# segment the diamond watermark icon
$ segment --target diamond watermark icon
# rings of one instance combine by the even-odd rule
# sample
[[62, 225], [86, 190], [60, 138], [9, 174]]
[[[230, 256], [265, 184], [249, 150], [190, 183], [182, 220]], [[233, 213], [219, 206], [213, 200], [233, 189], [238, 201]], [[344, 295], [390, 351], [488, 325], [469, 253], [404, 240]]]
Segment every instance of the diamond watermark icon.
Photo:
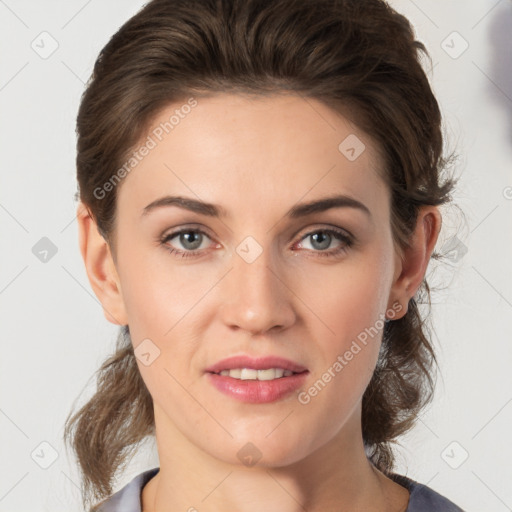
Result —
[[466, 461], [469, 456], [469, 454], [464, 448], [461, 444], [456, 441], [452, 441], [441, 453], [441, 458], [453, 469], [457, 469]]
[[140, 362], [146, 366], [150, 366], [160, 355], [160, 350], [158, 346], [150, 339], [146, 338], [135, 348], [134, 353], [137, 358]]
[[47, 469], [57, 460], [58, 456], [58, 452], [54, 449], [52, 445], [46, 441], [42, 441], [31, 453], [31, 458], [43, 469]]
[[456, 263], [468, 252], [468, 248], [464, 243], [459, 240], [457, 236], [453, 236], [453, 237], [446, 241], [443, 245], [441, 249], [444, 254], [445, 254], [446, 258], [454, 263]]
[[263, 249], [259, 243], [251, 236], [248, 236], [237, 246], [236, 251], [238, 255], [248, 263], [252, 263], [260, 256], [263, 251]]
[[460, 57], [468, 48], [469, 44], [466, 39], [464, 39], [462, 35], [456, 31], [452, 31], [441, 43], [441, 47], [452, 59], [456, 59]]
[[248, 442], [237, 452], [237, 456], [242, 463], [247, 466], [252, 467], [261, 459], [262, 455], [261, 451], [252, 443]]
[[57, 253], [58, 249], [56, 245], [47, 237], [42, 237], [32, 248], [32, 252], [42, 263], [46, 263]]
[[350, 134], [339, 144], [338, 149], [349, 161], [354, 161], [364, 152], [365, 148], [365, 144], [354, 134]]
[[58, 41], [50, 34], [46, 31], [42, 31], [31, 43], [31, 48], [43, 59], [47, 59], [58, 49], [59, 45]]

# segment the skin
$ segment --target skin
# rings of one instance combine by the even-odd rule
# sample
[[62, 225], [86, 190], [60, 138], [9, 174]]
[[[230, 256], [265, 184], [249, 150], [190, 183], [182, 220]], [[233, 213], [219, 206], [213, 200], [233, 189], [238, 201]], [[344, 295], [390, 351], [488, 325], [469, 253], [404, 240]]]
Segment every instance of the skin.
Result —
[[[134, 348], [148, 337], [161, 353], [148, 367], [137, 360], [140, 372], [153, 398], [160, 471], [142, 490], [143, 512], [184, 510], [233, 511], [406, 511], [410, 493], [375, 469], [365, 457], [361, 429], [361, 399], [376, 365], [383, 329], [308, 403], [300, 404], [295, 393], [270, 404], [245, 404], [223, 394], [209, 383], [204, 368], [233, 354], [278, 355], [303, 364], [310, 372], [301, 390], [308, 390], [360, 334], [386, 316], [398, 319], [407, 312], [407, 304], [421, 284], [441, 227], [441, 216], [436, 206], [421, 209], [410, 248], [401, 257], [393, 242], [390, 225], [390, 193], [377, 172], [380, 160], [376, 144], [346, 119], [318, 101], [290, 95], [255, 98], [224, 94], [198, 100], [198, 105], [127, 175], [118, 191], [118, 220], [115, 236], [115, 253], [99, 234], [94, 221], [82, 204], [77, 209], [80, 245], [90, 283], [110, 323], [129, 325]], [[298, 219], [288, 219], [285, 214], [293, 205], [330, 195], [334, 192], [348, 194], [368, 206], [371, 218], [355, 208], [335, 208]], [[221, 205], [231, 216], [219, 220], [170, 205], [141, 217], [142, 208], [166, 194], [181, 195]], [[204, 230], [199, 257], [182, 258], [168, 252], [169, 246], [188, 252], [196, 247], [178, 236], [161, 244], [160, 238], [184, 226]], [[356, 243], [340, 254], [325, 258], [319, 254], [346, 245], [335, 237], [323, 247], [310, 234], [333, 227], [349, 231]], [[355, 134], [367, 148], [352, 162], [337, 147], [349, 134]], [[248, 235], [261, 246], [262, 254], [250, 264], [235, 251]], [[245, 466], [236, 454], [249, 441], [263, 454], [255, 466]], [[152, 126], [169, 119], [177, 104], [160, 111]]]

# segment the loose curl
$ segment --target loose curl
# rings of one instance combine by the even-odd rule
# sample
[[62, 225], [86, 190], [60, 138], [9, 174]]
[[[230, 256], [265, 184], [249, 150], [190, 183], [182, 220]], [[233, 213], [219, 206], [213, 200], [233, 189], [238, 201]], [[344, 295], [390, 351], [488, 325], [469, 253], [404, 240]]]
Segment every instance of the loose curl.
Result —
[[[226, 92], [264, 96], [274, 94], [296, 94], [321, 101], [350, 120], [373, 139], [381, 154], [381, 174], [391, 192], [391, 225], [394, 244], [401, 251], [408, 247], [421, 206], [447, 204], [457, 180], [447, 177], [441, 184], [441, 175], [455, 159], [454, 154], [444, 158], [441, 113], [421, 63], [422, 55], [430, 57], [424, 45], [416, 40], [410, 22], [381, 0], [152, 0], [123, 25], [100, 52], [80, 103], [77, 121], [77, 197], [85, 204], [115, 256], [116, 197], [122, 182], [100, 198], [96, 192], [120, 169], [143, 138], [156, 115], [170, 104]], [[103, 363], [97, 374], [97, 391], [87, 403], [66, 421], [64, 439], [74, 448], [82, 474], [83, 505], [111, 495], [113, 478], [146, 436], [154, 435], [153, 402], [137, 367], [127, 325], [121, 327], [115, 354]], [[386, 323], [377, 366], [362, 399], [362, 434], [368, 457], [375, 466], [389, 476], [394, 466], [393, 441], [412, 427], [420, 410], [432, 399], [434, 388], [433, 370], [436, 360], [426, 322], [429, 314], [421, 315], [417, 304], [431, 305], [429, 284], [424, 278], [417, 295], [409, 300], [406, 316]], [[439, 259], [441, 255], [435, 251], [431, 257]]]

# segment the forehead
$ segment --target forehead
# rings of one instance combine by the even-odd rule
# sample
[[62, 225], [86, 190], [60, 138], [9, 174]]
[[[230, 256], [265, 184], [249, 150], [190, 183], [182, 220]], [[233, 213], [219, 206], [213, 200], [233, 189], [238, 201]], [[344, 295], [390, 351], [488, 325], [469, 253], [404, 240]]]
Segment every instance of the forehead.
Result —
[[148, 203], [166, 194], [183, 195], [222, 205], [227, 211], [252, 209], [252, 213], [267, 209], [276, 209], [276, 214], [295, 203], [337, 193], [351, 195], [372, 209], [385, 211], [388, 203], [388, 192], [378, 172], [381, 161], [377, 145], [351, 122], [318, 100], [292, 95], [276, 95], [264, 97], [253, 97], [230, 94], [220, 94], [215, 96], [194, 98], [194, 102], [174, 103], [159, 112], [135, 149], [140, 151], [144, 144], [148, 149], [124, 179], [118, 198], [119, 209], [137, 208], [139, 215]]

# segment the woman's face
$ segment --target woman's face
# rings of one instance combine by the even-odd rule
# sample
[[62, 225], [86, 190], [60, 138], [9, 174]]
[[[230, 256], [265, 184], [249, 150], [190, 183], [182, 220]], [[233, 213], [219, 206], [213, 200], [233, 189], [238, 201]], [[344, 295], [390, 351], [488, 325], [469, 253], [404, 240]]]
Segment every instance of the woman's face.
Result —
[[[289, 95], [254, 99], [224, 94], [168, 108], [161, 112], [142, 141], [141, 160], [126, 176], [118, 191], [116, 267], [124, 314], [121, 322], [128, 324], [142, 376], [154, 400], [157, 434], [174, 450], [199, 449], [227, 463], [252, 465], [261, 457], [260, 464], [281, 465], [297, 462], [320, 448], [342, 442], [349, 448], [360, 427], [361, 399], [376, 365], [385, 318], [403, 317], [391, 291], [399, 268], [390, 230], [390, 195], [377, 170], [380, 163], [373, 141], [319, 101]], [[251, 362], [217, 363], [234, 356], [284, 358], [304, 373], [278, 377], [282, 372], [260, 372], [258, 382], [255, 372], [239, 372], [236, 368], [251, 368]], [[326, 209], [303, 206], [336, 196], [351, 198], [344, 205]], [[196, 206], [190, 210], [167, 198], [180, 196]], [[286, 369], [284, 361], [264, 362], [261, 367]], [[216, 370], [235, 368], [228, 376], [209, 373], [214, 365]]]

